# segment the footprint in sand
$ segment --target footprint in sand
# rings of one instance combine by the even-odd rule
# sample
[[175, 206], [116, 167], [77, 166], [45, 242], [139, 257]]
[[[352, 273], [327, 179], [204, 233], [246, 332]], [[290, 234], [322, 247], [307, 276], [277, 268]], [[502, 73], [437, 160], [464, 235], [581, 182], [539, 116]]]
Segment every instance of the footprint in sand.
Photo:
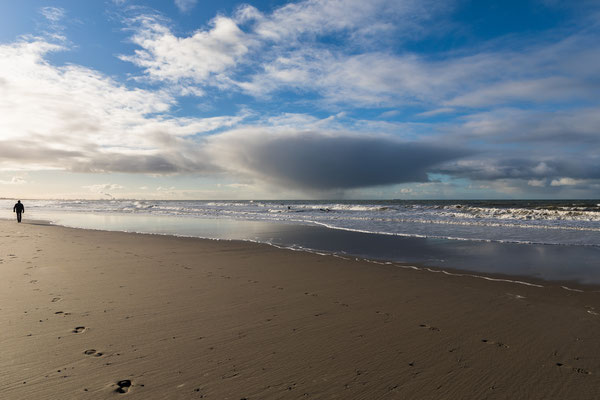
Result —
[[575, 367], [558, 362], [554, 365], [558, 366], [556, 367], [565, 368], [577, 373], [588, 375], [591, 375], [592, 373], [582, 368]]
[[488, 339], [481, 339], [482, 342], [488, 344], [493, 345], [497, 347], [504, 348], [509, 348], [509, 346], [505, 344], [500, 342], [496, 342]]
[[422, 328], [429, 329], [427, 330], [439, 332], [440, 330], [439, 328], [427, 325], [428, 324], [420, 324], [419, 326]]
[[591, 306], [585, 306], [586, 310], [587, 308], [587, 313], [592, 315], [596, 316], [600, 315], [596, 310], [595, 312], [595, 308]]
[[132, 384], [131, 380], [120, 380], [122, 381], [118, 381], [117, 384], [118, 388], [115, 391], [115, 392], [123, 394], [128, 392]]
[[50, 301], [53, 302], [57, 302], [61, 300], [61, 298], [59, 297], [55, 297]]
[[77, 326], [79, 327], [75, 327], [72, 331], [72, 332], [77, 334], [80, 333], [82, 333], [87, 329], [83, 326]]
[[376, 314], [383, 315], [384, 319], [384, 321], [382, 322], [386, 323], [390, 322], [392, 317], [390, 313], [386, 312], [378, 311], [376, 311]]
[[86, 355], [91, 355], [95, 357], [100, 357], [104, 354], [102, 352], [98, 352], [94, 349], [87, 349], [89, 350], [85, 350], [84, 353]]

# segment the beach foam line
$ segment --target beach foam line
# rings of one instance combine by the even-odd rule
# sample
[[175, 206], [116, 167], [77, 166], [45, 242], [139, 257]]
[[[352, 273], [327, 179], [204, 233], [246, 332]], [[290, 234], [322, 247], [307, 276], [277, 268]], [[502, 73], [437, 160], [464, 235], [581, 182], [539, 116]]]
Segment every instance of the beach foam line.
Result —
[[[481, 275], [469, 274], [465, 274], [451, 273], [447, 271], [441, 270], [441, 272], [447, 275], [456, 276], [471, 277], [491, 281], [500, 282], [513, 283], [533, 287], [543, 288], [545, 286], [541, 285], [532, 283], [518, 280], [513, 280], [501, 278], [494, 278], [486, 276]], [[426, 269], [432, 272], [438, 272], [428, 268]]]
[[[466, 277], [472, 277], [492, 281], [512, 283], [535, 287], [543, 288], [545, 286], [541, 285], [532, 283], [518, 280], [513, 280], [501, 278], [494, 278], [486, 276], [481, 275], [471, 274], [455, 273], [440, 269], [434, 269], [427, 267], [419, 267], [411, 265], [404, 265], [391, 262], [383, 262], [372, 260], [365, 259], [365, 261], [375, 264], [384, 265], [393, 265], [396, 267], [417, 270], [421, 270], [436, 273], [440, 273], [451, 276]], [[570, 290], [576, 291], [583, 292], [583, 291], [576, 289], [570, 289], [564, 286], [560, 287]]]
[[545, 287], [543, 285], [535, 284], [534, 283], [517, 280], [514, 280], [502, 278], [495, 278], [487, 276], [481, 275], [472, 274], [456, 273], [440, 269], [434, 269], [427, 267], [419, 267], [411, 265], [405, 265], [393, 263], [389, 263], [397, 267], [407, 269], [420, 270], [435, 273], [441, 273], [450, 276], [465, 277], [469, 277], [481, 279], [498, 282], [513, 283], [528, 286], [541, 288]]
[[570, 288], [566, 286], [561, 286], [561, 288], [569, 291], [578, 292], [585, 292], [582, 290], [578, 289]]
[[435, 239], [439, 239], [455, 241], [466, 241], [492, 243], [500, 243], [526, 245], [537, 245], [560, 246], [570, 246], [574, 245], [578, 246], [595, 247], [599, 247], [598, 244], [593, 244], [581, 243], [575, 244], [544, 241], [513, 240], [503, 239], [489, 239], [471, 238], [452, 236], [415, 234], [398, 232], [391, 232], [342, 227], [318, 221], [310, 220], [293, 220], [290, 222], [307, 223], [325, 227], [329, 229], [360, 233], [414, 238]]

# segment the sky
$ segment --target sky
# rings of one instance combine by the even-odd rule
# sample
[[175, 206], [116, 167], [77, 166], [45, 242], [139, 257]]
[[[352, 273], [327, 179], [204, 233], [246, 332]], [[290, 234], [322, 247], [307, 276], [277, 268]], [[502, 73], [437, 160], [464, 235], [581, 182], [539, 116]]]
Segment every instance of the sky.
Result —
[[236, 1], [176, 0], [101, 0], [15, 1], [0, 0], [0, 198], [266, 199], [469, 199], [600, 198], [600, 1], [518, 0], [369, 0]]

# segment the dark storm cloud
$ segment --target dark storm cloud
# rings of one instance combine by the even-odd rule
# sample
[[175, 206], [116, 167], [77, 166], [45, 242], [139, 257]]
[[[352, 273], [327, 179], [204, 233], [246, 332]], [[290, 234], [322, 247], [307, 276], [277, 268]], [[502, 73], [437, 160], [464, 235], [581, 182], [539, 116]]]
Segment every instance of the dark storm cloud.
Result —
[[268, 132], [251, 129], [243, 129], [211, 137], [206, 147], [211, 157], [215, 157], [215, 163], [232, 172], [277, 184], [284, 187], [308, 190], [344, 189], [410, 182], [424, 182], [428, 180], [427, 174], [434, 165], [464, 156], [466, 151], [448, 147], [443, 148], [434, 144], [402, 142], [388, 136], [367, 136], [332, 134], [313, 132]]

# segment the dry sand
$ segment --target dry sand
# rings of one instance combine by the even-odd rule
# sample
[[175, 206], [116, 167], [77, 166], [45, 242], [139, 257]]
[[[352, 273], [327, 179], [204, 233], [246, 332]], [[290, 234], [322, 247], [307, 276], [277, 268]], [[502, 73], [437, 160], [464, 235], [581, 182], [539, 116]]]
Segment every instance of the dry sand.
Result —
[[600, 395], [600, 293], [566, 291], [557, 284], [544, 284], [543, 288], [428, 272], [274, 248], [266, 245], [82, 230], [0, 220], [0, 399], [11, 399], [295, 399], [597, 399]]

